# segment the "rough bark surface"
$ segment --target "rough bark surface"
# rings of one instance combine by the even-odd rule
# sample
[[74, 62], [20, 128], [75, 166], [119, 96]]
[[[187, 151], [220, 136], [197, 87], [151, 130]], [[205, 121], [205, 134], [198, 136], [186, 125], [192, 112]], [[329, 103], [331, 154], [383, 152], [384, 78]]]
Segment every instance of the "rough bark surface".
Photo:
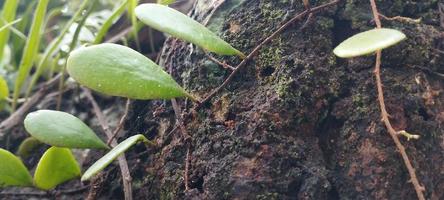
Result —
[[[369, 56], [352, 59], [339, 59], [332, 54], [332, 49], [340, 42], [355, 33], [373, 28], [371, 9], [368, 0], [347, 0], [316, 15], [304, 30], [300, 30], [302, 22], [294, 25], [261, 49], [259, 53], [232, 82], [209, 103], [191, 118], [186, 120], [186, 127], [192, 137], [191, 159], [189, 175], [191, 191], [184, 192], [183, 176], [186, 147], [179, 130], [170, 133], [176, 120], [170, 102], [140, 101], [133, 103], [129, 119], [126, 126], [130, 134], [143, 133], [161, 144], [159, 148], [140, 153], [139, 159], [130, 161], [134, 180], [136, 199], [415, 199], [416, 196], [401, 158], [380, 119], [373, 73], [374, 57]], [[443, 79], [435, 73], [444, 73], [443, 34], [440, 25], [437, 1], [395, 1], [377, 1], [381, 13], [387, 16], [403, 16], [423, 19], [419, 24], [395, 21], [383, 21], [383, 26], [398, 29], [406, 33], [408, 39], [396, 46], [383, 51], [382, 76], [388, 109], [394, 126], [398, 131], [404, 129], [421, 135], [421, 139], [416, 141], [402, 141], [406, 147], [421, 183], [425, 186], [427, 199], [444, 199], [444, 134], [442, 129], [444, 117]], [[208, 27], [246, 54], [284, 22], [304, 9], [302, 2], [289, 0], [203, 0], [196, 4], [191, 16], [200, 22], [208, 22]], [[230, 72], [207, 59], [201, 49], [170, 37], [166, 43], [160, 62], [167, 68], [172, 67], [174, 77], [190, 91], [199, 96], [203, 96], [221, 83]], [[218, 57], [234, 65], [240, 61], [236, 58]], [[311, 6], [321, 5], [328, 0], [311, 0]], [[188, 110], [193, 104], [180, 100], [182, 107]]]

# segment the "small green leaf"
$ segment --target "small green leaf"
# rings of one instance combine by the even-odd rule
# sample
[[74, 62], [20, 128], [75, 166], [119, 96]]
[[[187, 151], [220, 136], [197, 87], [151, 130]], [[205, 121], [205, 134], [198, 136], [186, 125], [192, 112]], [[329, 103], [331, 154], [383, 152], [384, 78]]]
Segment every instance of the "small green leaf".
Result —
[[48, 110], [38, 110], [27, 115], [24, 121], [25, 129], [34, 137], [43, 142], [52, 146], [74, 148], [91, 148], [108, 149], [107, 145], [85, 124], [81, 120], [70, 114], [64, 112]]
[[222, 55], [237, 55], [241, 57], [246, 57], [243, 53], [234, 48], [229, 44], [221, 39], [219, 37], [204, 26], [178, 11], [163, 5], [146, 3], [148, 4], [142, 4], [136, 7], [135, 11], [136, 15], [141, 21], [159, 31], [167, 33], [173, 36], [195, 44], [209, 51]]
[[29, 137], [27, 138], [21, 142], [17, 151], [16, 154], [22, 158], [25, 159], [31, 155], [32, 155], [33, 152], [37, 152], [35, 150], [43, 146], [45, 144], [33, 137]]
[[139, 134], [128, 138], [116, 146], [109, 152], [93, 164], [83, 175], [81, 179], [83, 181], [85, 181], [89, 179], [105, 168], [107, 166], [120, 155], [126, 151], [129, 148], [138, 142], [142, 142], [150, 144], [154, 144], [151, 142], [141, 134]]
[[171, 4], [175, 2], [175, 0], [157, 0], [157, 2], [158, 4], [167, 5]]
[[33, 184], [32, 178], [29, 172], [20, 159], [10, 152], [1, 148], [0, 149], [0, 162], [1, 160], [0, 169], [0, 187], [13, 186], [32, 186]]
[[346, 58], [354, 57], [364, 55], [386, 48], [395, 44], [405, 39], [407, 37], [402, 32], [392, 29], [382, 28], [380, 29], [375, 29], [359, 33], [351, 37], [344, 41], [335, 48], [333, 52], [339, 57]]
[[64, 148], [55, 147], [51, 147], [44, 153], [39, 162], [36, 168], [34, 176], [34, 182], [36, 187], [44, 190], [48, 190], [53, 188], [62, 183], [80, 176], [81, 172], [80, 168], [72, 153], [70, 149]]
[[169, 99], [177, 97], [182, 97], [186, 96], [192, 98], [185, 90], [176, 83], [172, 77], [168, 74], [159, 66], [152, 61], [136, 51], [124, 46], [107, 43], [78, 49], [72, 52], [69, 57], [67, 63], [67, 69], [70, 76], [80, 83], [96, 91], [109, 95], [125, 97], [136, 99]]
[[6, 99], [9, 95], [9, 89], [7, 83], [3, 77], [1, 75], [0, 78], [0, 100], [2, 100]]

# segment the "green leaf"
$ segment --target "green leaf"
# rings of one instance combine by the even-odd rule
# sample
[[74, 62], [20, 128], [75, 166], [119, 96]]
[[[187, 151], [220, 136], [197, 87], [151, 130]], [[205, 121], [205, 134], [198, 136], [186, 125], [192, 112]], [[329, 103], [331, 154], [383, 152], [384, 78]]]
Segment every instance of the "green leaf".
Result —
[[153, 145], [155, 145], [142, 135], [138, 134], [128, 138], [116, 146], [109, 152], [97, 161], [85, 172], [80, 180], [85, 181], [89, 179], [101, 171], [120, 155], [126, 151], [128, 149], [135, 144], [139, 142], [144, 142], [144, 143]]
[[346, 58], [354, 57], [368, 54], [388, 47], [398, 43], [406, 38], [405, 34], [397, 30], [384, 28], [379, 29], [375, 29], [359, 33], [351, 37], [344, 41], [335, 48], [333, 52], [339, 57]]
[[16, 154], [22, 158], [25, 159], [31, 155], [32, 155], [33, 152], [36, 152], [36, 150], [44, 145], [44, 143], [33, 137], [29, 137], [27, 138], [21, 142], [17, 151]]
[[1, 148], [0, 149], [0, 162], [1, 160], [0, 169], [0, 187], [13, 186], [32, 186], [33, 184], [32, 178], [29, 172], [21, 160], [10, 152]]
[[193, 99], [193, 97], [177, 84], [172, 77], [168, 74], [159, 66], [152, 61], [136, 51], [124, 46], [106, 43], [78, 49], [72, 52], [69, 57], [67, 63], [67, 69], [70, 76], [80, 83], [96, 91], [109, 95], [125, 97], [136, 99], [168, 99], [187, 96]]
[[44, 23], [46, 12], [47, 5], [49, 0], [39, 0], [36, 10], [33, 17], [33, 21], [24, 50], [20, 63], [19, 70], [17, 77], [15, 81], [13, 96], [13, 105], [12, 103], [13, 110], [15, 110], [17, 102], [20, 92], [25, 80], [28, 76], [32, 66], [39, 47], [40, 41], [42, 34], [42, 28]]
[[9, 95], [9, 89], [7, 83], [3, 77], [1, 75], [0, 78], [0, 100], [2, 100], [6, 99]]
[[171, 4], [175, 2], [175, 0], [157, 0], [157, 2], [158, 4], [167, 5]]
[[[2, 11], [0, 15], [0, 26], [4, 26], [11, 23], [14, 19], [16, 15], [16, 12], [19, 2], [18, 0], [6, 0], [3, 5]], [[3, 54], [5, 46], [9, 40], [10, 30], [4, 30], [0, 31], [0, 60], [3, 59]]]
[[80, 176], [81, 172], [80, 168], [72, 153], [70, 149], [57, 147], [51, 147], [44, 153], [39, 162], [36, 168], [34, 176], [34, 182], [36, 187], [44, 190], [48, 190], [53, 188], [62, 183]]
[[108, 149], [107, 145], [85, 124], [81, 120], [70, 114], [64, 112], [48, 110], [38, 110], [27, 115], [24, 121], [25, 129], [34, 137], [43, 142], [52, 146], [74, 148], [89, 148]]
[[195, 44], [209, 51], [222, 55], [237, 55], [241, 57], [246, 57], [243, 53], [234, 48], [204, 26], [178, 11], [163, 5], [157, 4], [148, 4], [140, 4], [135, 10], [136, 15], [141, 21], [159, 31], [167, 33], [173, 36]]

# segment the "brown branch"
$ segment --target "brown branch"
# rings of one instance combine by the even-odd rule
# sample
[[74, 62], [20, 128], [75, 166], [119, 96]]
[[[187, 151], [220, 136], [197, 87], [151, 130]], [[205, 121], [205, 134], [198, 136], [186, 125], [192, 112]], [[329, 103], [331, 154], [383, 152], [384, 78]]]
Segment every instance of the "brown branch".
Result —
[[0, 192], [0, 196], [31, 196], [46, 197], [50, 195], [50, 193], [48, 192]]
[[118, 41], [126, 35], [131, 32], [132, 32], [133, 28], [131, 25], [130, 27], [128, 27], [124, 29], [123, 30], [112, 37], [105, 41], [105, 43], [114, 43]]
[[[421, 185], [416, 175], [415, 170], [412, 165], [404, 147], [400, 141], [398, 137], [398, 132], [393, 128], [389, 119], [389, 115], [386, 109], [381, 78], [380, 75], [381, 56], [382, 54], [380, 49], [376, 53], [376, 60], [374, 73], [375, 75], [378, 94], [378, 99], [381, 111], [382, 120], [384, 123], [389, 133], [401, 155], [411, 178], [411, 181], [414, 186], [418, 199], [425, 200], [423, 192], [425, 189]], [[371, 5], [374, 18], [377, 28], [381, 28], [381, 23], [379, 17], [375, 0], [370, 0]]]
[[59, 194], [73, 194], [82, 192], [90, 187], [90, 185], [84, 185], [77, 188], [63, 190], [57, 191], [55, 191]]
[[[118, 157], [118, 160], [121, 172], [124, 189], [125, 200], [133, 200], [132, 195], [131, 178], [129, 170], [127, 161], [124, 154], [122, 154], [122, 155]], [[82, 88], [87, 98], [91, 103], [93, 107], [94, 112], [103, 130], [109, 139], [113, 137], [113, 133], [110, 131], [108, 123], [107, 123], [103, 113], [92, 95], [89, 89], [83, 88]], [[118, 144], [116, 140], [114, 139], [111, 143], [112, 148]]]
[[[189, 172], [190, 154], [191, 142], [191, 138], [189, 135], [184, 123], [182, 115], [182, 110], [178, 104], [176, 99], [172, 98], [174, 99], [171, 99], [173, 109], [175, 113], [176, 119], [176, 123], [180, 129], [183, 137], [182, 137], [185, 142], [186, 146], [185, 166], [184, 172], [184, 180], [185, 192], [189, 190], [189, 175], [188, 177]], [[170, 66], [169, 64], [168, 70], [171, 75], [173, 70], [172, 65], [171, 64]]]
[[217, 64], [222, 66], [223, 68], [232, 70], [232, 71], [236, 69], [232, 66], [224, 62], [220, 61], [212, 56], [207, 52], [205, 52], [206, 55], [209, 59]]
[[174, 112], [175, 112], [177, 123], [183, 135], [184, 140], [186, 144], [187, 150], [185, 160], [184, 179], [185, 191], [188, 191], [189, 189], [189, 180], [188, 175], [189, 171], [190, 155], [190, 137], [187, 131], [183, 121], [182, 115], [182, 111], [177, 102], [176, 99], [171, 99], [172, 104]]
[[124, 113], [120, 119], [118, 125], [113, 133], [112, 137], [108, 139], [107, 144], [110, 145], [111, 143], [115, 138], [123, 127], [125, 121], [128, 115], [130, 105], [131, 101], [129, 98], [128, 98], [126, 102]]
[[55, 85], [58, 81], [62, 75], [58, 75], [53, 78], [45, 83], [34, 95], [30, 97], [28, 101], [26, 102], [6, 119], [0, 123], [0, 139], [2, 139], [5, 135], [9, 133], [8, 131], [13, 127], [20, 123], [23, 119], [25, 114], [36, 104], [45, 96], [49, 89]]

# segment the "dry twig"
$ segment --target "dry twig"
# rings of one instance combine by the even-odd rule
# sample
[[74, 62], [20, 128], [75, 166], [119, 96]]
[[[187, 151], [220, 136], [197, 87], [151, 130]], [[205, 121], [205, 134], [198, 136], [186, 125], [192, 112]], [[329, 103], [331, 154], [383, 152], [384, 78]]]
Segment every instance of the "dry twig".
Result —
[[[376, 60], [374, 74], [375, 74], [376, 82], [378, 93], [378, 99], [380, 106], [382, 119], [391, 137], [395, 143], [403, 159], [405, 165], [408, 171], [411, 178], [411, 181], [414, 187], [419, 200], [425, 200], [423, 192], [425, 189], [420, 184], [415, 172], [415, 170], [412, 165], [404, 147], [399, 140], [398, 136], [402, 131], [397, 132], [392, 126], [389, 119], [389, 115], [386, 109], [384, 98], [381, 78], [380, 74], [381, 56], [381, 50], [376, 51]], [[370, 0], [371, 5], [375, 21], [377, 28], [381, 28], [381, 23], [379, 19], [379, 16], [376, 5], [375, 0]]]
[[[129, 170], [127, 161], [124, 154], [122, 154], [122, 155], [118, 157], [118, 160], [121, 171], [124, 190], [125, 200], [132, 200], [132, 195], [131, 178]], [[112, 138], [114, 134], [110, 131], [108, 123], [107, 123], [103, 113], [92, 95], [89, 89], [83, 88], [83, 90], [86, 95], [86, 96], [91, 103], [93, 107], [94, 112], [103, 130], [107, 136], [108, 138]], [[111, 143], [112, 148], [118, 144], [116, 140], [114, 139]]]
[[385, 20], [390, 21], [397, 21], [405, 23], [408, 23], [417, 24], [421, 22], [421, 18], [415, 19], [410, 18], [401, 16], [388, 17], [380, 13], [378, 13], [380, 17], [381, 17]]
[[233, 70], [231, 71], [235, 70], [235, 68], [228, 64], [224, 62], [220, 61], [211, 55], [207, 52], [205, 52], [206, 55], [209, 59], [217, 64], [222, 66], [223, 68]]
[[128, 115], [130, 105], [131, 101], [129, 98], [128, 98], [126, 102], [124, 113], [120, 119], [118, 125], [114, 131], [112, 137], [108, 139], [107, 144], [110, 145], [111, 143], [115, 138], [123, 127], [125, 121]]

